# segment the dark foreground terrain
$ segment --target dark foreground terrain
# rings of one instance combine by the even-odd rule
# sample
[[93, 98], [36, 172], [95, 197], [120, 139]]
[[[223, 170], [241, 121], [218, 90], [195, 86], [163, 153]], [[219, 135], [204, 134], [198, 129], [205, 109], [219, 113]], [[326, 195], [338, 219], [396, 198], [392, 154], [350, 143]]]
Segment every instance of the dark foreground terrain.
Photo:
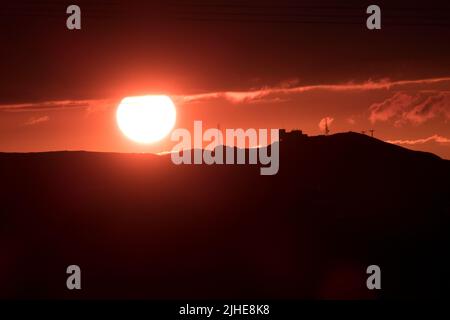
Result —
[[[327, 136], [281, 141], [280, 170], [276, 176], [260, 176], [258, 165], [188, 165], [174, 166], [169, 156], [76, 152], [62, 152], [27, 154], [0, 154], [0, 298], [306, 298], [400, 298], [448, 296], [449, 269], [450, 162], [429, 154], [410, 151], [360, 134], [346, 133]], [[72, 264], [80, 265], [82, 272], [82, 291], [66, 290], [66, 267]], [[380, 265], [382, 291], [369, 291], [366, 287], [366, 267], [372, 264]]]

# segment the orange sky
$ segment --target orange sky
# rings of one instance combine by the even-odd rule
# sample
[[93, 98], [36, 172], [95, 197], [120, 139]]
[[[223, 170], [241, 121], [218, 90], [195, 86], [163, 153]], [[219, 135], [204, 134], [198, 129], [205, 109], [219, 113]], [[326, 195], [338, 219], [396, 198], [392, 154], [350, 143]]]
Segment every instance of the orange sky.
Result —
[[[332, 132], [374, 130], [375, 137], [387, 141], [391, 141], [412, 149], [431, 151], [445, 158], [450, 158], [450, 78], [427, 79], [395, 81], [390, 80], [307, 86], [298, 85], [294, 79], [275, 86], [266, 86], [245, 91], [202, 92], [187, 95], [169, 94], [177, 106], [177, 127], [192, 129], [194, 120], [202, 120], [205, 128], [215, 127], [219, 124], [221, 128], [299, 128], [311, 136], [323, 133], [319, 123], [323, 118], [328, 117], [328, 124]], [[91, 100], [53, 101], [38, 103], [0, 105], [0, 116], [1, 129], [0, 150], [10, 152], [47, 151], [52, 150], [82, 150], [124, 152], [159, 152], [169, 150], [173, 144], [168, 137], [161, 142], [151, 145], [139, 145], [125, 138], [116, 125], [115, 111], [120, 99], [97, 99]]]
[[177, 127], [192, 128], [193, 120], [202, 120], [205, 127], [238, 128], [298, 128], [310, 135], [321, 134], [319, 123], [327, 117], [331, 132], [375, 130], [375, 137], [411, 148], [430, 151], [450, 160], [450, 44], [449, 5], [447, 1], [437, 1], [431, 6], [420, 1], [379, 2], [383, 13], [383, 30], [369, 31], [365, 26], [366, 4], [352, 0], [343, 5], [341, 1], [331, 0], [318, 6], [317, 1], [246, 1], [246, 5], [212, 2], [201, 4], [183, 1], [118, 1], [108, 4], [79, 1], [82, 12], [82, 30], [69, 32], [65, 26], [66, 3], [62, 2], [12, 2], [2, 7], [4, 14], [0, 22], [0, 72], [0, 151], [15, 152], [62, 150], [78, 150], [136, 152], [158, 152], [171, 148], [169, 139], [152, 146], [140, 146], [130, 141], [120, 133], [115, 121], [115, 110], [122, 97], [149, 94], [167, 94], [174, 100], [178, 111]]

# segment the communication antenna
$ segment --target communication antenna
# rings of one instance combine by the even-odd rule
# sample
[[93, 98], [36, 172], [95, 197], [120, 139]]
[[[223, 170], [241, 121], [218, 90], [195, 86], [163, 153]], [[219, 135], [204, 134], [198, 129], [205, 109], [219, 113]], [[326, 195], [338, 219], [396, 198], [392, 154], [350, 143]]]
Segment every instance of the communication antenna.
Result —
[[374, 129], [369, 130], [371, 133], [371, 137], [373, 137]]
[[326, 117], [325, 120], [325, 135], [328, 135], [330, 131], [328, 126], [327, 119]]

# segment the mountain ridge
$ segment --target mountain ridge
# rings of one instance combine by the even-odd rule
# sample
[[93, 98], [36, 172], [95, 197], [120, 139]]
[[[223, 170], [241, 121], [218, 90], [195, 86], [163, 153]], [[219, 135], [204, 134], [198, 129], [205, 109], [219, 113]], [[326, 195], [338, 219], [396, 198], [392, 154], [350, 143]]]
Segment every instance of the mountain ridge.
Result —
[[[414, 150], [401, 146], [384, 141], [379, 139], [355, 132], [350, 131], [348, 132], [340, 132], [328, 135], [307, 136], [306, 138], [298, 139], [294, 139], [295, 142], [309, 141], [307, 142], [325, 141], [331, 143], [350, 143], [349, 139], [358, 142], [363, 142], [378, 143], [379, 145], [392, 146], [392, 150], [402, 150], [402, 152], [410, 152], [413, 154], [420, 154], [426, 156], [431, 156], [437, 159], [448, 161], [450, 161], [449, 159], [445, 159], [435, 154], [430, 152]], [[10, 152], [0, 151], [0, 155], [17, 154], [17, 155], [32, 154], [54, 154], [81, 153], [104, 154], [119, 155], [123, 154], [138, 155], [153, 155], [164, 156], [171, 153], [169, 152], [165, 153], [125, 152], [99, 151], [81, 150], [53, 150], [49, 151], [23, 152]], [[223, 147], [232, 148], [232, 147], [220, 145]], [[347, 141], [342, 141], [342, 139], [347, 139]], [[194, 148], [186, 150], [196, 150]], [[201, 149], [202, 151], [206, 151], [205, 149]]]
[[[0, 231], [0, 298], [99, 299], [221, 299], [322, 299], [423, 298], [448, 296], [449, 288], [445, 275], [450, 267], [446, 258], [450, 210], [450, 163], [432, 156], [353, 135], [356, 142], [347, 143], [348, 134], [280, 142], [280, 169], [277, 175], [261, 176], [257, 165], [173, 165], [169, 155], [68, 152], [0, 155], [0, 200], [2, 204]], [[80, 265], [82, 272], [82, 291], [75, 292], [65, 289], [66, 267], [72, 264]], [[374, 263], [382, 269], [382, 291], [366, 289], [366, 268]]]

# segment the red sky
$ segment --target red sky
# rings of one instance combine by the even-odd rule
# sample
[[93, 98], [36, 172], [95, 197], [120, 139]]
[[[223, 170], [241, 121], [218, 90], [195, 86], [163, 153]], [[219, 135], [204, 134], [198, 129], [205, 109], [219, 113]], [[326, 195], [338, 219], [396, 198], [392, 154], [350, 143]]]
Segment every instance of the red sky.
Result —
[[171, 147], [167, 140], [152, 146], [140, 146], [130, 141], [119, 132], [115, 122], [115, 109], [122, 97], [142, 94], [163, 93], [171, 96], [178, 109], [177, 127], [191, 128], [193, 120], [203, 120], [205, 127], [240, 128], [298, 128], [311, 135], [321, 134], [319, 122], [327, 116], [331, 132], [375, 130], [375, 137], [411, 148], [430, 151], [450, 160], [450, 23], [450, 6], [446, 2], [424, 3], [420, 1], [403, 1], [396, 5], [379, 3], [383, 16], [383, 30], [369, 31], [365, 28], [365, 4], [357, 0], [347, 3], [328, 1], [319, 6], [317, 1], [240, 2], [210, 1], [175, 1], [165, 4], [138, 2], [79, 2], [82, 12], [82, 31], [68, 31], [65, 27], [65, 2], [51, 1], [39, 3], [20, 1], [4, 6], [0, 24], [0, 71], [0, 151], [84, 150], [130, 152], [157, 152]]

